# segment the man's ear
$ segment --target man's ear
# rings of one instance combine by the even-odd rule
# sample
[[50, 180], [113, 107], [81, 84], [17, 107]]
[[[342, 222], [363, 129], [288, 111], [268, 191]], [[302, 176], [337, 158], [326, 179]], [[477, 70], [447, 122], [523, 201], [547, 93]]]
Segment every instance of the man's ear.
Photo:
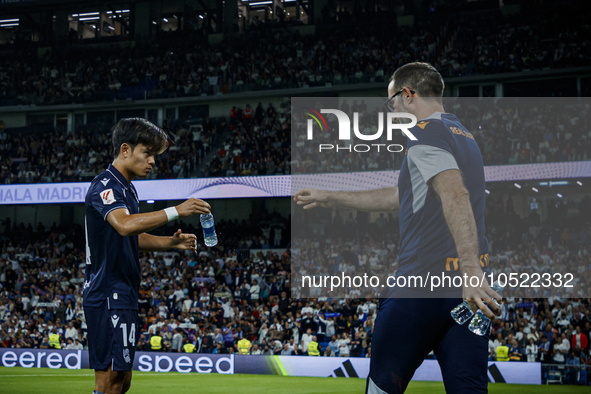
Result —
[[120, 148], [120, 156], [123, 158], [127, 158], [132, 154], [132, 150], [131, 146], [127, 143], [123, 143]]

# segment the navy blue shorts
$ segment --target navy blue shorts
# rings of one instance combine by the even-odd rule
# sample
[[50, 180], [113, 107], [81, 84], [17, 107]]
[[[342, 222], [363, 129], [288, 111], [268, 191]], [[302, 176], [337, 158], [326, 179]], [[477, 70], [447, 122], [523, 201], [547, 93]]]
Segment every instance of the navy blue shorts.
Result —
[[138, 313], [137, 310], [109, 309], [106, 301], [102, 306], [98, 308], [84, 306], [85, 317], [87, 326], [87, 334], [89, 353], [89, 363], [91, 369], [100, 370], [106, 370], [112, 362], [112, 371], [131, 371], [133, 365], [135, 354]]
[[371, 347], [370, 371], [366, 386], [366, 394], [395, 394], [404, 393], [412, 377], [427, 355], [433, 350], [441, 368], [446, 392], [455, 394], [478, 393], [487, 393], [488, 378], [487, 374], [488, 360], [488, 337], [477, 336], [468, 330], [469, 323], [457, 325], [450, 316], [450, 311], [463, 300], [458, 298], [426, 299], [402, 299], [390, 298], [381, 300], [375, 324]]

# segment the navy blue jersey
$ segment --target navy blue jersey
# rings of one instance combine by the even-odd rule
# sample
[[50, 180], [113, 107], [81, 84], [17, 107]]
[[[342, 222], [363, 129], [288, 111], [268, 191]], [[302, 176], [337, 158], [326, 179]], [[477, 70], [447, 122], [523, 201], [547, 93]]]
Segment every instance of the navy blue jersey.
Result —
[[138, 235], [122, 237], [107, 220], [107, 215], [115, 209], [127, 209], [131, 215], [139, 213], [139, 202], [136, 190], [114, 166], [110, 165], [107, 170], [94, 178], [88, 190], [85, 201], [86, 253], [86, 262], [83, 305], [98, 308], [106, 301], [109, 309], [138, 309], [138, 295], [141, 278], [141, 273], [139, 259]]
[[441, 203], [430, 182], [435, 175], [448, 169], [459, 169], [463, 177], [465, 186], [468, 191], [476, 223], [481, 264], [484, 267], [488, 265], [488, 244], [485, 234], [484, 220], [485, 210], [485, 182], [482, 156], [478, 146], [471, 133], [467, 131], [453, 114], [435, 112], [432, 116], [419, 122], [411, 131], [417, 140], [408, 140], [407, 152], [402, 164], [398, 183], [400, 203], [400, 250], [398, 275], [425, 275], [429, 272], [439, 274], [446, 272], [450, 275], [459, 274], [458, 257], [454, 241], [444, 216]]

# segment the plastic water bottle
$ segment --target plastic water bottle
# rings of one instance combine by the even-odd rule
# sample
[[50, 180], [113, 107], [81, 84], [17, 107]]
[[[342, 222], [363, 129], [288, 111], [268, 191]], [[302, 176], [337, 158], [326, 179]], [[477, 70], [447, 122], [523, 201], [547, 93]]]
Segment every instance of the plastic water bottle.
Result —
[[[477, 335], [483, 336], [488, 334], [491, 328], [491, 319], [486, 316], [481, 310], [478, 310], [475, 315], [471, 321], [468, 329]], [[502, 297], [502, 292], [504, 288], [497, 284], [490, 287], [498, 294]], [[498, 305], [500, 305], [494, 299], [492, 300]]]
[[452, 310], [450, 313], [455, 322], [461, 325], [466, 322], [474, 316], [474, 312], [472, 311], [468, 302], [464, 301], [454, 308]]
[[206, 246], [211, 247], [217, 245], [218, 241], [214, 226], [214, 222], [213, 215], [210, 213], [206, 214], [200, 214], [200, 220], [202, 225], [204, 236], [204, 241]]

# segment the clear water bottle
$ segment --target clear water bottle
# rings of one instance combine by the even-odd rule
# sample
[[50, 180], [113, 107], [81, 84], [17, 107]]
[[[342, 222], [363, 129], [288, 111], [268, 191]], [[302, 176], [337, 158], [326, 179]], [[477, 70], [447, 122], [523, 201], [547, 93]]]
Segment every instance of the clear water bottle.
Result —
[[474, 316], [474, 312], [472, 311], [468, 302], [464, 301], [454, 308], [452, 310], [450, 313], [455, 322], [461, 325], [466, 322]]
[[217, 245], [218, 241], [214, 226], [214, 222], [213, 215], [210, 213], [206, 214], [200, 214], [200, 220], [202, 225], [204, 236], [204, 241], [206, 246], [211, 247]]
[[[491, 328], [492, 321], [479, 309], [471, 321], [468, 329], [477, 335], [483, 336], [488, 334]], [[498, 294], [502, 297], [502, 292], [504, 288], [497, 284], [490, 287]], [[493, 299], [493, 301], [498, 305], [497, 301]]]

